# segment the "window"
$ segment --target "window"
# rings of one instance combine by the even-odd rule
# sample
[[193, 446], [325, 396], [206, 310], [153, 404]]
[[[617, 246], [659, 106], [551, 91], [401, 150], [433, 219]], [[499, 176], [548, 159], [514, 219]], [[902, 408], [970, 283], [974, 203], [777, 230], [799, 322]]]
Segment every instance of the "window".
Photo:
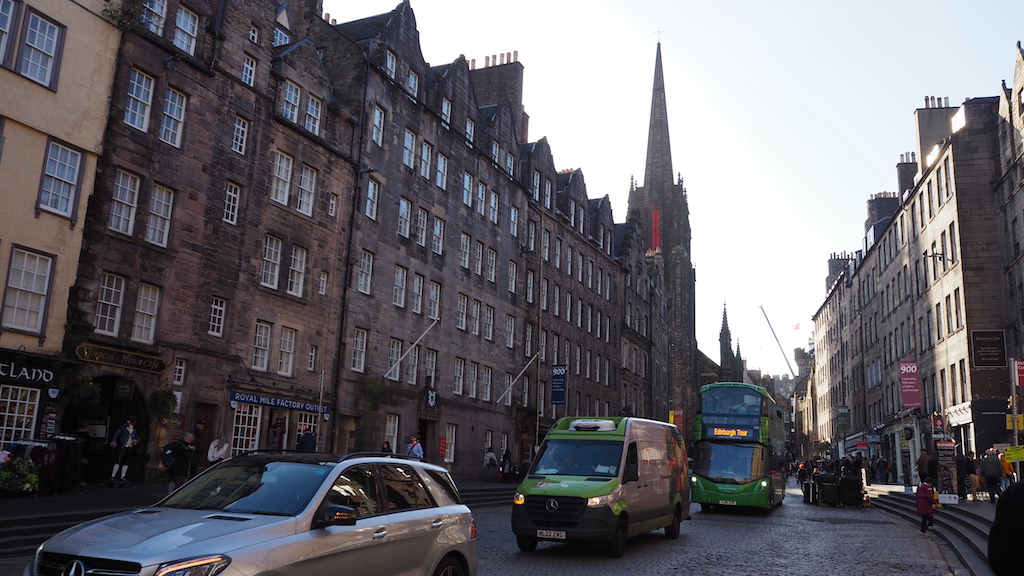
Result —
[[452, 111], [452, 101], [444, 97], [442, 100], [441, 112], [441, 116], [442, 126], [447, 130], [450, 126], [451, 117]]
[[383, 146], [383, 137], [385, 121], [385, 110], [379, 106], [374, 106], [373, 122], [372, 127], [372, 141], [379, 146]]
[[492, 383], [493, 371], [491, 367], [484, 366], [482, 374], [481, 400], [486, 401], [490, 401], [491, 397]]
[[415, 385], [417, 380], [419, 347], [417, 346], [409, 348], [406, 360], [406, 381], [408, 384]]
[[250, 25], [248, 36], [249, 40], [253, 43], [258, 45], [260, 34], [260, 29], [254, 25]]
[[511, 153], [506, 153], [506, 170], [510, 178], [515, 178], [515, 156]]
[[163, 141], [176, 147], [180, 147], [187, 97], [183, 94], [174, 90], [169, 89], [166, 94], [164, 101], [159, 137]]
[[310, 345], [307, 358], [307, 370], [312, 372], [316, 369], [316, 365], [318, 354], [318, 346]]
[[266, 235], [265, 240], [263, 254], [263, 264], [261, 272], [261, 285], [273, 289], [277, 289], [279, 274], [283, 241], [271, 235]]
[[285, 81], [283, 93], [282, 111], [282, 115], [287, 119], [294, 123], [298, 123], [298, 115], [300, 95], [301, 90], [299, 86], [289, 81]]
[[353, 371], [362, 373], [365, 369], [366, 354], [368, 333], [366, 330], [357, 328], [354, 331], [352, 342], [352, 353], [350, 366]]
[[411, 308], [413, 313], [417, 314], [421, 314], [422, 310], [422, 302], [423, 290], [425, 279], [422, 275], [414, 274], [412, 289], [412, 299]]
[[510, 406], [512, 401], [513, 392], [514, 378], [513, 374], [509, 373], [505, 373], [505, 388], [503, 393], [499, 396], [499, 400], [504, 396], [504, 403], [506, 406]]
[[29, 11], [26, 26], [22, 33], [18, 71], [23, 76], [48, 87], [52, 90], [56, 88], [57, 74], [56, 66], [59, 62], [65, 28], [43, 17], [34, 11]]
[[496, 264], [497, 254], [495, 250], [488, 248], [487, 252], [486, 275], [487, 280], [493, 283], [495, 280]]
[[224, 324], [226, 313], [227, 301], [219, 297], [213, 297], [210, 308], [208, 334], [212, 336], [220, 337], [223, 336]]
[[465, 369], [465, 360], [461, 358], [456, 358], [455, 361], [453, 377], [452, 393], [456, 395], [463, 395], [464, 391]]
[[14, 247], [12, 252], [6, 292], [4, 297], [3, 318], [3, 327], [35, 333], [41, 333], [44, 321], [48, 295], [50, 286], [53, 261], [51, 257]]
[[484, 338], [489, 341], [493, 340], [494, 318], [495, 309], [491, 306], [486, 306], [484, 310]]
[[184, 8], [180, 8], [177, 14], [176, 21], [176, 25], [173, 42], [176, 47], [182, 50], [190, 55], [194, 55], [195, 51], [199, 19], [198, 15]]
[[478, 183], [477, 185], [476, 206], [476, 210], [479, 215], [483, 215], [485, 208], [486, 185], [482, 183]]
[[152, 32], [158, 35], [162, 34], [166, 9], [166, 4], [165, 0], [143, 0], [141, 19], [143, 24]]
[[417, 244], [421, 246], [426, 246], [426, 240], [428, 216], [428, 212], [424, 209], [420, 208], [417, 212], [416, 230]]
[[475, 135], [475, 123], [472, 119], [467, 119], [466, 123], [465, 140], [468, 147], [472, 147], [474, 141]]
[[438, 153], [437, 159], [435, 183], [437, 187], [443, 190], [446, 190], [447, 184], [447, 157]]
[[305, 272], [308, 250], [302, 247], [293, 246], [289, 267], [289, 272], [287, 293], [294, 296], [302, 297], [304, 292], [304, 286]]
[[473, 265], [475, 274], [480, 275], [482, 274], [482, 266], [484, 247], [483, 243], [479, 241], [475, 242], [474, 259]]
[[149, 112], [152, 100], [153, 78], [133, 68], [130, 73], [128, 90], [125, 105], [124, 122], [130, 126], [144, 132], [148, 129]]
[[296, 209], [301, 213], [308, 216], [312, 216], [316, 193], [317, 177], [318, 175], [316, 170], [306, 165], [303, 165], [300, 172], [296, 205]]
[[337, 212], [338, 202], [339, 198], [337, 194], [332, 193], [329, 195], [328, 206], [328, 216], [332, 217], [336, 216]]
[[40, 208], [70, 218], [77, 202], [82, 154], [78, 151], [53, 141], [48, 144], [47, 156], [40, 190], [39, 203]]
[[516, 261], [509, 261], [508, 274], [508, 291], [512, 293], [517, 293], [517, 287], [518, 269]]
[[528, 303], [534, 303], [534, 296], [535, 274], [533, 270], [528, 269], [526, 279], [526, 299]]
[[395, 270], [393, 294], [393, 304], [398, 307], [405, 308], [408, 270], [405, 268], [400, 266], [396, 266]]
[[472, 335], [480, 335], [480, 327], [481, 309], [482, 303], [478, 300], [474, 300], [470, 310], [470, 324]]
[[511, 315], [507, 315], [506, 320], [506, 347], [511, 349], [514, 348], [515, 336], [515, 329], [516, 321], [515, 317]]
[[368, 182], [367, 192], [364, 210], [365, 215], [371, 219], [376, 220], [377, 215], [378, 203], [380, 195], [380, 184], [371, 178]]
[[454, 462], [456, 452], [457, 424], [446, 424], [446, 442], [444, 460], [449, 463]]
[[421, 142], [420, 165], [420, 176], [425, 179], [430, 179], [430, 171], [432, 159], [432, 146], [426, 142]]
[[358, 291], [365, 294], [371, 294], [371, 284], [374, 255], [364, 250], [361, 252], [360, 263], [360, 268], [358, 278]]
[[130, 234], [134, 226], [134, 219], [140, 182], [137, 176], [119, 170], [116, 175], [108, 225], [109, 229], [126, 234]]
[[392, 51], [387, 51], [386, 56], [386, 63], [385, 68], [388, 76], [393, 79], [396, 77], [397, 65], [397, 57]]
[[183, 359], [176, 359], [173, 371], [172, 383], [179, 386], [184, 385], [187, 371], [187, 360]]
[[500, 150], [499, 144], [496, 140], [492, 140], [490, 153], [491, 159], [495, 162], [497, 162]]
[[499, 198], [497, 191], [491, 191], [490, 195], [489, 212], [489, 220], [493, 223], [497, 224], [498, 220]]
[[329, 286], [329, 275], [327, 271], [321, 271], [319, 278], [318, 293], [321, 295], [327, 295]]
[[131, 340], [146, 343], [153, 343], [155, 339], [155, 329], [160, 297], [160, 291], [158, 287], [148, 284], [140, 283], [137, 296], [132, 335]]
[[445, 221], [435, 217], [434, 222], [432, 238], [432, 251], [439, 255], [443, 254], [445, 226]]
[[465, 269], [469, 268], [471, 245], [471, 239], [469, 235], [465, 233], [461, 233], [460, 238], [460, 266]]
[[308, 96], [306, 104], [306, 110], [304, 126], [306, 130], [315, 135], [319, 135], [321, 119], [322, 104], [321, 100], [312, 96]]
[[253, 355], [252, 368], [256, 370], [266, 371], [269, 364], [269, 351], [272, 325], [266, 322], [261, 321], [257, 321], [254, 332]]
[[399, 380], [401, 373], [401, 366], [402, 350], [403, 344], [401, 340], [391, 338], [389, 342], [388, 364], [389, 368], [385, 375], [385, 378], [396, 381]]
[[241, 189], [237, 184], [228, 181], [225, 186], [225, 195], [223, 221], [233, 225], [237, 224], [237, 219], [238, 215]]
[[118, 336], [119, 332], [121, 311], [123, 306], [123, 301], [125, 285], [125, 278], [104, 272], [101, 277], [97, 300], [97, 309], [95, 323], [95, 328], [97, 333], [114, 336]]
[[291, 376], [294, 368], [296, 334], [296, 330], [291, 328], [282, 327], [279, 342], [278, 374], [285, 376]]
[[467, 322], [468, 296], [460, 293], [457, 300], [457, 316], [456, 327], [461, 330], [465, 331]]
[[255, 80], [255, 76], [257, 68], [257, 64], [256, 60], [246, 54], [243, 60], [243, 64], [241, 78], [244, 83], [250, 86], [254, 86]]
[[408, 129], [405, 130], [403, 145], [403, 164], [410, 168], [413, 168], [415, 159], [415, 151], [414, 153], [416, 139], [416, 135]]
[[414, 71], [410, 69], [408, 74], [407, 81], [407, 88], [409, 93], [414, 97], [418, 96], [418, 90], [419, 78], [418, 74]]
[[241, 155], [245, 155], [246, 151], [247, 139], [249, 125], [248, 121], [239, 117], [235, 117], [232, 136], [232, 143], [231, 147], [233, 151]]
[[463, 204], [471, 207], [473, 202], [472, 190], [473, 182], [472, 176], [468, 172], [463, 175]]
[[4, 412], [6, 417], [0, 422], [0, 440], [5, 446], [14, 440], [33, 437], [36, 429], [36, 409], [40, 401], [40, 389], [4, 385], [0, 385], [0, 404], [7, 406]]
[[411, 215], [412, 209], [410, 201], [404, 198], [400, 198], [398, 217], [398, 231], [399, 235], [408, 238], [410, 234], [411, 222]]
[[519, 211], [517, 207], [510, 207], [509, 224], [509, 232], [510, 236], [514, 237], [518, 237], [519, 215]]
[[467, 395], [471, 398], [476, 398], [477, 394], [477, 385], [479, 369], [479, 365], [474, 362], [470, 362], [467, 378]]
[[14, 25], [14, 21], [16, 17], [16, 6], [13, 0], [0, 0], [0, 64], [7, 59], [5, 57]]
[[431, 282], [430, 284], [428, 296], [428, 317], [432, 319], [439, 319], [439, 315], [441, 295], [441, 285], [435, 282]]
[[274, 34], [273, 42], [273, 46], [279, 46], [287, 44], [291, 42], [291, 37], [289, 33], [285, 30], [279, 27], [275, 27]]
[[270, 191], [271, 199], [279, 204], [288, 205], [291, 174], [293, 159], [290, 157], [275, 150], [270, 153], [271, 158]]
[[173, 191], [161, 186], [154, 186], [150, 199], [149, 208], [149, 215], [146, 230], [145, 240], [156, 245], [166, 247], [169, 233], [173, 203]]

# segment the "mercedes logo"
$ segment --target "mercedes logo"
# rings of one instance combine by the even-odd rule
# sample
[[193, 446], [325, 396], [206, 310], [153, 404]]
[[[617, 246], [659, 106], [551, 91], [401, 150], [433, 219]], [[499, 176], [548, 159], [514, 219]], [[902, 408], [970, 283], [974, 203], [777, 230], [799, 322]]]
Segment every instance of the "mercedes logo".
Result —
[[86, 576], [87, 571], [84, 563], [80, 560], [75, 560], [65, 565], [60, 574], [60, 576]]
[[[559, 505], [556, 499], [549, 499], [546, 504], [546, 508], [548, 512], [557, 512]], [[64, 576], [81, 576], [77, 574], [73, 575], [61, 575]]]

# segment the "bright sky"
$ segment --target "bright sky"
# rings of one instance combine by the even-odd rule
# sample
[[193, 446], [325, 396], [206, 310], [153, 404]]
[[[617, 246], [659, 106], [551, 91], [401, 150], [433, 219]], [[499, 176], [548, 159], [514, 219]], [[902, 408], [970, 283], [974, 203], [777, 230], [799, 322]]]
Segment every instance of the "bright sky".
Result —
[[[717, 363], [723, 305], [727, 306], [731, 333], [750, 369], [785, 375], [795, 348], [808, 348], [815, 313], [826, 296], [827, 259], [834, 253], [857, 251], [862, 245], [868, 195], [896, 189], [896, 166], [902, 153], [916, 150], [913, 114], [927, 96], [948, 97], [952, 107], [968, 98], [998, 95], [1003, 79], [1012, 86], [1017, 42], [1024, 40], [1024, 2], [1017, 0], [867, 0], [855, 3], [812, 0], [517, 0], [513, 2], [481, 2], [477, 0], [413, 0], [424, 58], [431, 65], [450, 63], [462, 53], [482, 68], [486, 56], [516, 51], [525, 70], [524, 107], [530, 118], [530, 141], [548, 137], [557, 169], [582, 168], [591, 198], [610, 196], [616, 222], [625, 222], [630, 177], [643, 184], [656, 45], [661, 40], [674, 168], [685, 179], [691, 215], [692, 257], [697, 273], [697, 336], [699, 349]], [[324, 11], [341, 23], [393, 10], [401, 0], [324, 0]], [[774, 339], [762, 307], [782, 346]]]

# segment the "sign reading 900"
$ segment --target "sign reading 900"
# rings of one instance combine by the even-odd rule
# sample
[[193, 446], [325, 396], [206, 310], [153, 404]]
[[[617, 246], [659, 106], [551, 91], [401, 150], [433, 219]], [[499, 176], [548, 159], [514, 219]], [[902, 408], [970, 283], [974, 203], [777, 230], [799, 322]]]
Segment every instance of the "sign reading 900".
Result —
[[900, 370], [901, 374], [916, 374], [918, 371], [918, 367], [916, 363], [905, 362], [907, 363], [901, 363]]

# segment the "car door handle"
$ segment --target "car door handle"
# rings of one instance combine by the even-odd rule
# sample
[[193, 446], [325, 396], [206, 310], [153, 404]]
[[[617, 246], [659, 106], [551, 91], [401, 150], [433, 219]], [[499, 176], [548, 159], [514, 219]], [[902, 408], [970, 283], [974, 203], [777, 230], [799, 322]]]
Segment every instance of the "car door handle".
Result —
[[374, 540], [378, 540], [382, 539], [386, 537], [388, 533], [387, 529], [381, 528], [373, 533], [372, 538]]
[[432, 529], [437, 529], [441, 528], [444, 524], [444, 520], [440, 519], [439, 519], [432, 521], [431, 526]]

